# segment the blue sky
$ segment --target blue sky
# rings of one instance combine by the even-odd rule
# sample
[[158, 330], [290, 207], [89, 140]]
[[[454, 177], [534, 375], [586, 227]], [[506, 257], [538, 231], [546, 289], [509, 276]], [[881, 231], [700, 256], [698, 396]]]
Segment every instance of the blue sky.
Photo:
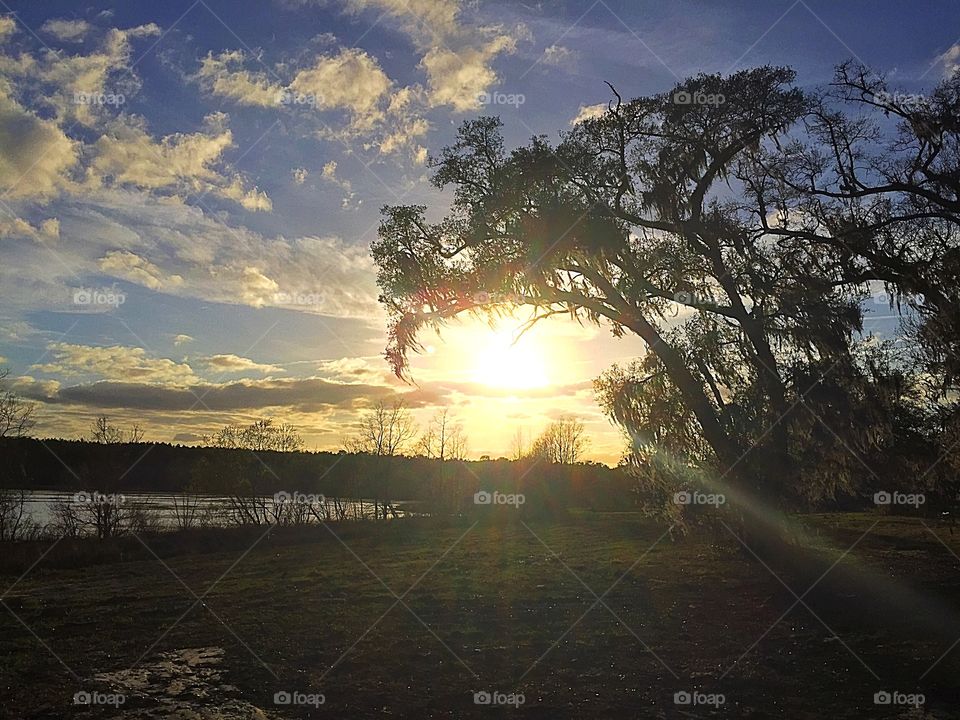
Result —
[[384, 204], [424, 203], [440, 214], [450, 199], [429, 185], [426, 156], [450, 141], [462, 119], [499, 113], [511, 146], [541, 132], [555, 139], [577, 116], [609, 100], [608, 80], [626, 97], [664, 91], [685, 76], [774, 63], [795, 67], [800, 85], [813, 88], [829, 82], [835, 64], [857, 58], [909, 93], [928, 90], [960, 61], [960, 6], [951, 2], [497, 2], [481, 0], [304, 0], [143, 2], [0, 3], [0, 356], [20, 391], [40, 403], [41, 435], [76, 437], [100, 411], [122, 422], [141, 421], [150, 439], [192, 441], [222, 424], [271, 415], [299, 424], [312, 448], [336, 448], [368, 403], [403, 392], [423, 421], [440, 406], [451, 406], [467, 427], [473, 454], [505, 454], [517, 427], [531, 434], [560, 413], [575, 413], [588, 423], [594, 457], [615, 461], [622, 441], [594, 404], [589, 382], [608, 364], [643, 352], [636, 340], [614, 340], [607, 331], [551, 322], [522, 340], [514, 358], [550, 379], [545, 389], [500, 386], [475, 366], [496, 356], [505, 335], [466, 324], [432, 343], [432, 352], [415, 362], [416, 389], [393, 380], [380, 356], [386, 338], [368, 249]]

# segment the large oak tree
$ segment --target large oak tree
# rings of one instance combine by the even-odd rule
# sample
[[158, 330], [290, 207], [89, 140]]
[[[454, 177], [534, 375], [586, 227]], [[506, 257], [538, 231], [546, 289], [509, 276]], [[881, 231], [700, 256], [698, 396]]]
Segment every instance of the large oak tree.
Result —
[[391, 314], [389, 358], [398, 374], [406, 373], [409, 352], [419, 350], [418, 333], [464, 312], [492, 316], [528, 311], [527, 323], [558, 313], [610, 327], [614, 334], [634, 333], [644, 340], [649, 353], [626, 367], [613, 368], [597, 382], [601, 403], [630, 436], [633, 453], [647, 462], [666, 457], [659, 467], [699, 466], [703, 479], [728, 488], [745, 506], [770, 510], [815, 497], [853, 491], [862, 456], [881, 444], [890, 396], [874, 392], [881, 363], [871, 365], [859, 343], [863, 316], [861, 302], [877, 272], [865, 272], [835, 235], [843, 215], [825, 210], [797, 235], [790, 223], [811, 216], [811, 196], [794, 183], [798, 169], [786, 148], [808, 148], [825, 140], [816, 123], [824, 115], [825, 99], [799, 91], [790, 69], [763, 67], [725, 77], [701, 74], [666, 93], [625, 101], [617, 94], [603, 115], [577, 124], [555, 147], [541, 136], [510, 152], [505, 149], [498, 118], [483, 118], [463, 123], [456, 143], [432, 160], [435, 185], [454, 189], [452, 207], [445, 219], [431, 223], [423, 206], [386, 207], [374, 253], [383, 301]]

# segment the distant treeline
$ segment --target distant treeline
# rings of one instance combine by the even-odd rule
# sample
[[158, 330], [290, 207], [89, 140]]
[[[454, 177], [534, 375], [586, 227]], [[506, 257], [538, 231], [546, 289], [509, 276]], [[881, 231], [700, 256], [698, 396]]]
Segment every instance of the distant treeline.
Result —
[[151, 443], [124, 443], [106, 444], [77, 440], [21, 438], [0, 438], [0, 487], [8, 488], [113, 492], [159, 492], [216, 494], [257, 493], [269, 495], [282, 491], [321, 494], [331, 497], [387, 497], [399, 501], [419, 501], [429, 506], [462, 507], [472, 503], [475, 492], [524, 493], [526, 510], [580, 508], [603, 510], [628, 509], [636, 505], [636, 481], [622, 469], [596, 464], [561, 465], [531, 458], [522, 460], [444, 461], [420, 457], [382, 457], [355, 453], [258, 451]]

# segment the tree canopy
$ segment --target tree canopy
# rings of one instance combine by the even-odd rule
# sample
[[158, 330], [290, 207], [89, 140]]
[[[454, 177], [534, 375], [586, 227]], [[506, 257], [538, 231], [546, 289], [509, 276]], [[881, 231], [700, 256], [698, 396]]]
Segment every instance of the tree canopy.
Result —
[[[399, 375], [406, 373], [409, 353], [419, 351], [418, 333], [463, 313], [492, 317], [518, 313], [527, 325], [558, 312], [643, 338], [649, 353], [624, 367], [613, 367], [597, 381], [598, 400], [630, 439], [630, 453], [649, 469], [697, 466], [716, 482], [724, 480], [775, 505], [852, 492], [865, 471], [863, 457], [875, 457], [896, 443], [892, 428], [915, 407], [918, 384], [936, 375], [944, 393], [956, 376], [950, 350], [957, 337], [956, 295], [957, 83], [949, 80], [914, 110], [869, 99], [890, 96], [882, 82], [863, 88], [867, 72], [844, 64], [833, 85], [819, 92], [800, 91], [791, 68], [767, 67], [688, 79], [666, 93], [624, 101], [615, 89], [606, 113], [578, 124], [553, 145], [543, 136], [508, 152], [497, 117], [465, 121], [455, 143], [431, 160], [437, 187], [453, 187], [452, 206], [444, 219], [431, 223], [423, 206], [387, 206], [373, 251], [382, 298], [391, 318], [387, 357]], [[862, 302], [874, 288], [880, 282], [908, 307], [904, 322], [913, 327], [914, 348], [905, 354], [864, 333]], [[902, 120], [887, 132], [880, 121], [844, 114], [865, 104]], [[931, 408], [913, 409], [927, 422]]]

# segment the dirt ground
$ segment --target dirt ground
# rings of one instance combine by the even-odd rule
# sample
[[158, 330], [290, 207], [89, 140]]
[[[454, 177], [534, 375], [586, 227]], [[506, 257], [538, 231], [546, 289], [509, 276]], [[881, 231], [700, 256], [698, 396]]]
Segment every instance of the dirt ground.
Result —
[[575, 516], [562, 522], [440, 525], [400, 521], [376, 526], [320, 527], [290, 543], [277, 532], [260, 535], [251, 548], [167, 554], [67, 569], [45, 568], [42, 560], [18, 581], [16, 575], [0, 577], [4, 606], [0, 610], [0, 716], [7, 718], [383, 718], [531, 717], [956, 718], [960, 697], [960, 535], [919, 519], [864, 514], [803, 517], [826, 571], [819, 578], [786, 562], [765, 568], [724, 528], [675, 542], [664, 527], [629, 514]]

